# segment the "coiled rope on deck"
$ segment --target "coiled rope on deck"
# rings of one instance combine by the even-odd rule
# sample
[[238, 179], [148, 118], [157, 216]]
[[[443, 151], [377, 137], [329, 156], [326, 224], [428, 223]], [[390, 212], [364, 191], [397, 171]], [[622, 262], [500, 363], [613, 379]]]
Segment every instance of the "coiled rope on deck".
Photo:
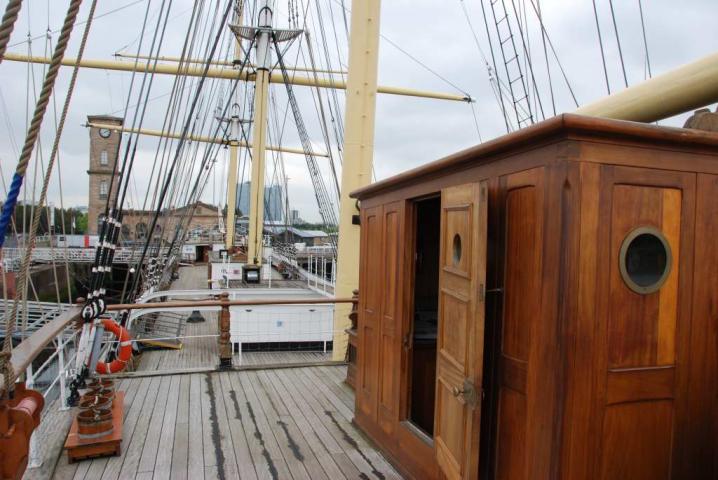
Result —
[[[42, 122], [54, 88], [55, 82], [81, 5], [83, 0], [71, 0], [52, 59], [44, 80], [43, 84], [25, 140], [24, 144], [9, 191], [0, 216], [0, 250], [3, 246], [7, 228], [11, 221], [25, 174], [36, 142], [38, 138]], [[5, 316], [6, 324], [5, 337], [3, 347], [3, 355], [0, 355], [0, 372], [4, 374], [5, 393], [10, 391], [15, 380], [16, 376], [11, 364], [9, 353], [12, 349], [12, 338], [15, 327], [18, 299], [13, 303], [12, 314]], [[43, 187], [45, 195], [49, 179], [47, 175]], [[59, 131], [55, 141], [59, 143]], [[23, 276], [25, 269], [21, 269], [20, 275]], [[38, 225], [33, 224], [33, 233]], [[48, 165], [48, 175], [52, 166]], [[89, 21], [86, 34], [89, 30]]]
[[7, 48], [7, 46], [16, 21], [22, 4], [22, 0], [10, 0], [8, 3], [0, 25], [0, 61], [1, 63]]

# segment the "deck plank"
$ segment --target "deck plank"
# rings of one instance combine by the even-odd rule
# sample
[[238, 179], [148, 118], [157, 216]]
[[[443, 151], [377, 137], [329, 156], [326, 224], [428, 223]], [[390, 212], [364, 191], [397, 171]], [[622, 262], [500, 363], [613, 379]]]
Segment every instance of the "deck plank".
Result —
[[219, 374], [208, 374], [206, 377], [212, 386], [213, 392], [213, 402], [215, 413], [215, 419], [209, 419], [214, 422], [212, 426], [213, 432], [213, 442], [216, 454], [223, 458], [222, 474], [222, 478], [237, 478], [239, 471], [233, 443], [229, 421], [228, 407], [225, 402], [221, 379]]
[[[342, 385], [346, 367], [340, 366], [307, 367], [196, 373], [122, 379], [119, 388], [126, 391], [123, 456], [82, 462], [73, 467], [59, 462], [54, 478], [105, 479], [211, 479], [215, 478], [284, 479], [400, 478], [379, 452], [353, 425], [353, 393]], [[259, 358], [259, 362], [289, 360], [288, 353], [273, 353]], [[317, 353], [294, 354], [298, 362], [317, 357]]]
[[218, 375], [220, 380], [222, 394], [227, 414], [227, 422], [237, 464], [239, 477], [243, 479], [252, 480], [257, 480], [257, 475], [249, 448], [239, 404], [237, 393], [231, 383], [228, 372], [223, 372]]
[[295, 419], [290, 413], [284, 402], [284, 396], [277, 392], [272, 383], [263, 371], [251, 372], [261, 389], [268, 398], [276, 410], [278, 416], [277, 423], [282, 429], [287, 445], [291, 453], [296, 459], [302, 463], [308, 474], [310, 479], [316, 479], [329, 478], [321, 463], [317, 457], [314, 451], [310, 448]]
[[178, 376], [172, 376], [170, 382], [168, 397], [161, 429], [156, 457], [153, 470], [153, 478], [159, 480], [169, 480], [170, 476], [173, 455], [174, 437], [179, 399], [179, 391], [181, 378]]
[[159, 396], [159, 389], [162, 378], [156, 377], [150, 379], [145, 398], [141, 408], [133, 414], [137, 420], [131, 436], [124, 448], [124, 452], [121, 458], [121, 467], [117, 478], [125, 480], [134, 479], [137, 471], [137, 466], [140, 460], [155, 404]]
[[[288, 427], [289, 423], [286, 415], [280, 415], [280, 411], [284, 411], [284, 406], [275, 401], [275, 399], [267, 393], [267, 389], [262, 384], [254, 371], [242, 372], [247, 381], [247, 384], [251, 386], [257, 399], [257, 403], [259, 407], [258, 411], [265, 417], [268, 425], [277, 443], [279, 451], [287, 465], [292, 477], [297, 480], [308, 480], [310, 476], [306, 466], [303, 461], [304, 457], [300, 454], [296, 445], [295, 437], [290, 432]], [[283, 425], [287, 430], [282, 429]], [[295, 445], [294, 450], [291, 445]]]
[[327, 475], [331, 479], [346, 477], [347, 478], [357, 478], [359, 473], [355, 468], [343, 469], [333, 460], [333, 454], [330, 449], [332, 444], [336, 445], [336, 451], [341, 450], [329, 433], [317, 422], [310, 422], [315, 417], [305, 415], [296, 402], [295, 397], [288, 392], [274, 370], [261, 372], [268, 382], [278, 391], [287, 410], [296, 424], [306, 442], [312, 450]]
[[279, 383], [283, 385], [287, 392], [287, 395], [295, 400], [301, 411], [304, 416], [310, 424], [312, 429], [320, 439], [321, 442], [335, 461], [336, 464], [347, 478], [356, 478], [362, 475], [366, 475], [365, 471], [371, 471], [371, 468], [358, 457], [357, 462], [352, 461], [348, 464], [338, 455], [342, 454], [346, 456], [345, 446], [341, 445], [341, 438], [337, 438], [325, 424], [320, 417], [323, 413], [318, 416], [315, 409], [311, 407], [304, 393], [297, 388], [287, 375], [288, 370], [276, 370], [272, 372], [277, 378]]
[[201, 410], [201, 398], [200, 394], [202, 386], [201, 383], [203, 377], [199, 374], [192, 374], [190, 378], [189, 411], [189, 440], [187, 477], [192, 480], [204, 478], [204, 467], [202, 427], [203, 421]]
[[228, 378], [237, 399], [237, 404], [239, 407], [239, 416], [242, 418], [243, 428], [248, 447], [255, 469], [258, 479], [262, 480], [267, 479], [274, 479], [277, 475], [276, 468], [272, 462], [270, 469], [270, 463], [271, 457], [268, 451], [265, 451], [260, 444], [258, 436], [250, 415], [249, 406], [250, 405], [238, 375], [234, 373], [228, 373]]
[[178, 376], [180, 383], [178, 397], [178, 403], [175, 424], [171, 462], [170, 478], [174, 480], [186, 480], [188, 476], [187, 468], [189, 444], [189, 403], [190, 377], [187, 375]]
[[289, 371], [284, 372], [288, 379], [293, 382], [298, 391], [315, 411], [316, 415], [341, 446], [360, 471], [369, 476], [373, 476], [375, 470], [389, 478], [398, 478], [397, 474], [384, 458], [373, 449], [355, 429], [334, 407], [325, 395], [326, 390], [318, 391], [305, 383], [304, 376], [301, 369], [293, 369], [290, 376]]
[[142, 452], [137, 468], [137, 473], [148, 472], [153, 472], [155, 467], [165, 414], [168, 404], [169, 392], [173, 377], [163, 377], [160, 386], [160, 390], [154, 408], [145, 440]]
[[[256, 441], [263, 450], [263, 456], [271, 458], [270, 465], [275, 465], [277, 478], [294, 478], [294, 472], [290, 470], [282, 453], [278, 443], [260, 402], [249, 379], [248, 372], [238, 372], [237, 376], [240, 381], [246, 397], [249, 417], [251, 421], [250, 426], [255, 432], [254, 436]], [[305, 470], [300, 478], [304, 478]], [[301, 472], [296, 472], [299, 476]]]

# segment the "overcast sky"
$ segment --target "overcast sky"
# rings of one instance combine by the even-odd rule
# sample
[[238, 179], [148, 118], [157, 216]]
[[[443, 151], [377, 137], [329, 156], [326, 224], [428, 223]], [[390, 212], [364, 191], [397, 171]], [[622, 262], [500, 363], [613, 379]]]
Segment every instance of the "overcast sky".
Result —
[[[480, 48], [491, 59], [479, 0], [384, 0], [382, 7], [381, 32], [388, 40], [381, 41], [379, 84], [453, 93], [468, 92], [475, 100], [474, 109], [483, 141], [506, 133], [504, 121], [489, 80], [484, 60], [462, 10], [462, 3], [475, 30]], [[377, 103], [375, 170], [378, 180], [480, 142], [471, 107], [465, 103], [380, 95]], [[654, 76], [718, 50], [715, 20], [718, 16], [718, 0], [642, 0], [650, 63]], [[61, 146], [62, 198], [65, 206], [87, 205], [89, 138], [83, 125], [88, 114], [122, 114], [129, 86], [130, 73], [81, 70]], [[580, 105], [607, 95], [591, 0], [541, 0], [544, 25]], [[17, 162], [17, 151], [23, 143], [28, 108], [31, 113], [42, 78], [42, 67], [4, 61], [0, 66], [0, 163], [4, 180], [8, 183]], [[148, 0], [99, 0], [96, 16], [126, 6], [115, 13], [96, 18], [84, 58], [111, 60], [114, 52], [135, 50]], [[638, 0], [614, 1], [616, 19], [629, 85], [642, 81], [647, 74]], [[27, 39], [60, 28], [68, 1], [26, 0], [8, 51], [27, 54]], [[319, 219], [303, 156], [289, 155], [284, 159], [290, 182], [290, 202], [307, 220]], [[612, 92], [622, 89], [624, 82], [608, 0], [596, 0]], [[530, 35], [532, 58], [545, 116], [553, 115], [537, 18], [530, 6], [526, 16]], [[162, 55], [179, 55], [192, 5], [190, 0], [175, 0]], [[147, 188], [147, 180], [158, 142], [153, 137], [141, 139], [134, 181], [137, 190], [130, 199], [136, 207]], [[340, 0], [318, 0], [326, 17], [325, 29], [339, 32], [339, 46], [328, 46], [346, 59]], [[557, 112], [576, 109], [556, 62], [552, 56], [550, 66]], [[144, 127], [159, 130], [167, 104], [166, 96], [152, 102]], [[216, 178], [205, 190], [204, 200], [219, 203], [223, 195], [223, 166], [218, 164]], [[52, 107], [43, 124], [42, 150], [45, 158], [51, 147], [54, 133]], [[310, 135], [317, 148], [323, 145], [317, 116], [310, 107], [305, 115]], [[56, 99], [58, 111], [64, 101], [70, 68], [62, 69]], [[171, 80], [166, 76], [154, 84], [152, 97], [164, 94], [171, 90]], [[67, 56], [75, 57], [83, 26], [77, 25]], [[46, 55], [47, 41], [40, 39], [31, 42], [32, 54]], [[278, 26], [286, 26], [286, 0], [278, 2]], [[55, 174], [49, 197], [59, 207], [60, 193]], [[296, 87], [304, 106], [312, 107], [308, 89]], [[288, 132], [284, 145], [300, 146], [296, 134]], [[685, 115], [661, 123], [681, 126]], [[33, 194], [32, 168], [26, 187], [30, 198]], [[79, 18], [85, 20], [90, 0], [85, 2]], [[155, 12], [162, 0], [152, 0], [149, 12]], [[321, 160], [326, 179], [330, 182], [327, 161]], [[316, 19], [307, 26], [316, 39]], [[390, 43], [394, 42], [416, 59], [410, 58]], [[516, 1], [516, 5], [530, 5], [529, 1]], [[343, 93], [338, 97], [343, 107]]]

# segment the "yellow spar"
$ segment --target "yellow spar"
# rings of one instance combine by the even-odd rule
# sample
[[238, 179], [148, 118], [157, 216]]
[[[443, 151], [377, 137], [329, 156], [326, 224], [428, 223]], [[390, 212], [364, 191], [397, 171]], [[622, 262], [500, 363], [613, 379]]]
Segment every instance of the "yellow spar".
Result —
[[[79, 63], [81, 67], [85, 68], [120, 71], [132, 71], [171, 75], [180, 75], [194, 77], [201, 77], [204, 73], [204, 67], [197, 67], [185, 65], [178, 65], [159, 64], [154, 66], [143, 63], [82, 59]], [[467, 102], [472, 100], [465, 95], [434, 92], [387, 86], [378, 86], [377, 93], [441, 100]], [[347, 89], [346, 82], [340, 80], [304, 77], [292, 75], [289, 82], [293, 85], [337, 89]], [[222, 69], [216, 68], [209, 68], [206, 77], [211, 78], [235, 79], [239, 78], [244, 81], [255, 81], [256, 77], [255, 73], [243, 72], [229, 68]], [[3, 60], [28, 63], [49, 64], [51, 59], [45, 57], [29, 56], [10, 53], [6, 53]], [[281, 73], [270, 73], [269, 78], [269, 83], [285, 83]], [[77, 64], [77, 59], [71, 58], [64, 58], [61, 62], [63, 66], [73, 66]]]

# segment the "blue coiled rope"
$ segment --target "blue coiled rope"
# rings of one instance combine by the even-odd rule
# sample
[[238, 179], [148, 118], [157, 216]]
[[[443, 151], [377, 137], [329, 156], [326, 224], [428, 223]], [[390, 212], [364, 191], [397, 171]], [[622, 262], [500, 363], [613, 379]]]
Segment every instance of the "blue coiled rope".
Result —
[[16, 172], [13, 177], [6, 202], [3, 204], [2, 213], [0, 216], [0, 249], [4, 244], [7, 229], [11, 221], [21, 188], [23, 180], [23, 176]]

